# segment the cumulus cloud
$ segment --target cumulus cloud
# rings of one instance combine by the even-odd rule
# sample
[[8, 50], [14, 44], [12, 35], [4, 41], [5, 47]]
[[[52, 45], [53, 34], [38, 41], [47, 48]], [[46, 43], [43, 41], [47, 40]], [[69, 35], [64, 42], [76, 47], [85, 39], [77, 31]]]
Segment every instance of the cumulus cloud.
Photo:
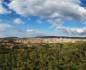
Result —
[[11, 25], [4, 23], [0, 23], [0, 32], [6, 31], [8, 28], [11, 28]]
[[9, 31], [9, 30], [12, 26], [8, 24], [1, 22], [0, 23], [0, 37], [6, 37], [5, 31]]
[[0, 22], [0, 37], [25, 37], [26, 33], [27, 32], [22, 31], [22, 30], [11, 25], [6, 23]]
[[0, 0], [0, 4], [3, 3], [3, 0]]
[[0, 14], [6, 14], [11, 12], [9, 11], [4, 7], [2, 7], [4, 6], [0, 4]]
[[36, 36], [42, 36], [48, 34], [46, 32], [38, 30], [32, 29], [27, 29], [26, 31], [27, 35], [35, 37]]
[[22, 19], [18, 18], [16, 18], [15, 20], [14, 18], [14, 23], [17, 24], [21, 24], [23, 22]]
[[6, 10], [8, 9], [4, 7], [3, 2], [4, 4], [3, 0], [0, 0], [0, 14], [7, 14], [12, 12], [8, 10]]
[[12, 0], [9, 4], [9, 8], [13, 10], [18, 14], [25, 16], [31, 15], [36, 16], [42, 17], [53, 21], [55, 24], [55, 22], [58, 23], [58, 19], [61, 19], [62, 21], [66, 19], [67, 20], [84, 20], [86, 17], [86, 9], [85, 8], [80, 6], [80, 2], [81, 4], [80, 0]]
[[63, 33], [76, 35], [80, 35], [85, 36], [86, 34], [86, 28], [73, 28], [65, 27], [63, 28], [59, 28]]
[[31, 29], [27, 29], [26, 32], [30, 32], [31, 33], [36, 31], [32, 29]]

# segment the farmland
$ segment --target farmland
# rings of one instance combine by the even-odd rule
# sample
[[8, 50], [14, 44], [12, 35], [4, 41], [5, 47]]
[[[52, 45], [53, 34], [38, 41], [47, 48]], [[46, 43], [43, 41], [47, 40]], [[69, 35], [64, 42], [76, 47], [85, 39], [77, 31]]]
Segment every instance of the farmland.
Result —
[[86, 43], [84, 40], [83, 42], [81, 41], [73, 43], [72, 42], [60, 43], [42, 43], [40, 44], [36, 43], [32, 44], [30, 43], [26, 44], [18, 43], [13, 43], [12, 41], [8, 41], [11, 43], [0, 43], [0, 70], [86, 70]]

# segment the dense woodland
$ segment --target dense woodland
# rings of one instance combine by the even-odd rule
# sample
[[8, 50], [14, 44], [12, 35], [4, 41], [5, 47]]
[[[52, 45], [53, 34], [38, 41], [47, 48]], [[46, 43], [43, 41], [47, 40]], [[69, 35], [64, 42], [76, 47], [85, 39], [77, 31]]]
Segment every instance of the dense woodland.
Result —
[[[86, 70], [86, 42], [78, 42], [74, 43], [62, 43], [52, 44], [54, 43], [48, 44], [44, 44], [38, 45], [35, 47], [34, 47], [35, 45], [28, 44], [28, 45], [15, 45], [15, 47], [11, 48], [6, 48], [6, 46], [1, 44], [0, 47], [0, 70]], [[29, 45], [29, 47], [27, 46]]]

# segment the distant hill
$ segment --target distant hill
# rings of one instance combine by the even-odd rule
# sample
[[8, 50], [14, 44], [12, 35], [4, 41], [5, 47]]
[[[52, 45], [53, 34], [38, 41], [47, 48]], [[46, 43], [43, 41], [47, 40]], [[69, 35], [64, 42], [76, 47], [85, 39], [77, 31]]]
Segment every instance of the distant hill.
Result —
[[17, 37], [4, 37], [7, 38], [19, 38]]
[[78, 39], [86, 39], [86, 37], [73, 37], [61, 36], [38, 36], [34, 38], [67, 38]]
[[15, 37], [8, 37], [0, 38], [1, 39], [22, 39], [35, 38], [61, 38], [74, 39], [86, 39], [86, 37], [74, 37], [62, 36], [37, 36], [35, 37], [27, 37], [23, 38]]

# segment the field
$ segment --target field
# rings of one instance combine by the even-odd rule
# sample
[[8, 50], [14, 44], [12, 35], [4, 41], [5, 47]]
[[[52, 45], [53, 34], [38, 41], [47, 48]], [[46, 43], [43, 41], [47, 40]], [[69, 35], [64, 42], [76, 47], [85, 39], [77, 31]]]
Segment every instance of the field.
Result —
[[86, 70], [86, 42], [78, 42], [74, 43], [57, 43], [53, 44], [55, 43], [39, 44], [15, 44], [14, 47], [10, 48], [6, 47], [6, 45], [0, 44], [0, 70]]

